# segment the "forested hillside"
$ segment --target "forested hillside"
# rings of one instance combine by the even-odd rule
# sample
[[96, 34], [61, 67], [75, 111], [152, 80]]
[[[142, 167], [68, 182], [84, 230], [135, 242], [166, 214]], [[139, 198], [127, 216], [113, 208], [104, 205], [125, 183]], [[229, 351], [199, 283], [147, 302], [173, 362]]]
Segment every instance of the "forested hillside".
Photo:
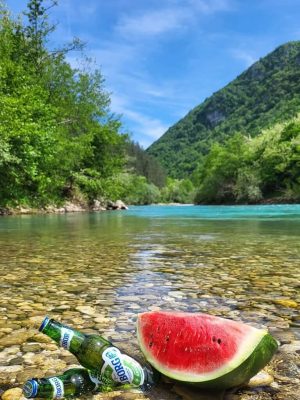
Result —
[[206, 155], [214, 142], [223, 142], [238, 132], [249, 137], [255, 137], [264, 129], [271, 127], [276, 123], [285, 121], [296, 115], [300, 110], [300, 41], [284, 44], [268, 55], [257, 62], [228, 85], [214, 94], [192, 110], [182, 119], [170, 128], [162, 137], [149, 147], [147, 152], [158, 159], [166, 169], [170, 177], [181, 178], [189, 176], [201, 162], [203, 155]]

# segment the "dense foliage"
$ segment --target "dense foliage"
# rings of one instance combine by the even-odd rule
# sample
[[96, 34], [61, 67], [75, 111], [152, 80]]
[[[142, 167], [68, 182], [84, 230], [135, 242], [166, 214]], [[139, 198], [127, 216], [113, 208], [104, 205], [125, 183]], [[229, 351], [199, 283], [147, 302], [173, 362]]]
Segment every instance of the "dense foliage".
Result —
[[[39, 205], [62, 200], [66, 195], [70, 195], [80, 187], [86, 195], [92, 197], [104, 185], [103, 181], [122, 169], [125, 161], [125, 136], [119, 133], [120, 123], [109, 114], [109, 98], [103, 87], [103, 79], [99, 71], [87, 72], [74, 69], [66, 62], [66, 55], [69, 50], [79, 48], [80, 44], [77, 40], [65, 47], [51, 52], [46, 46], [48, 36], [55, 28], [48, 24], [47, 10], [41, 0], [33, 0], [28, 3], [27, 21], [26, 25], [12, 19], [5, 7], [1, 4], [0, 35], [0, 171], [1, 178], [0, 205], [28, 204]], [[50, 3], [49, 8], [54, 4]]]
[[217, 142], [222, 143], [229, 137], [238, 132], [254, 137], [264, 129], [271, 127], [276, 123], [285, 121], [294, 116], [300, 111], [300, 41], [288, 43], [278, 48], [273, 52], [257, 62], [228, 85], [214, 94], [192, 110], [181, 120], [169, 129], [160, 139], [150, 146], [147, 152], [158, 159], [166, 169], [168, 175], [177, 178], [183, 178], [188, 176], [194, 171], [202, 156], [208, 153], [213, 143]]
[[194, 178], [197, 183], [198, 190], [195, 202], [202, 203], [231, 203], [235, 202], [252, 203], [263, 201], [285, 201], [295, 202], [300, 201], [300, 116], [286, 123], [278, 124], [269, 129], [264, 131], [258, 136], [252, 139], [237, 133], [222, 145], [218, 143], [213, 144], [209, 154], [203, 158], [202, 162], [194, 174]]
[[146, 177], [147, 181], [161, 188], [166, 185], [166, 172], [155, 158], [147, 154], [141, 146], [137, 143], [131, 141], [128, 143], [127, 150], [128, 158], [127, 165], [128, 169], [134, 173], [134, 174]]

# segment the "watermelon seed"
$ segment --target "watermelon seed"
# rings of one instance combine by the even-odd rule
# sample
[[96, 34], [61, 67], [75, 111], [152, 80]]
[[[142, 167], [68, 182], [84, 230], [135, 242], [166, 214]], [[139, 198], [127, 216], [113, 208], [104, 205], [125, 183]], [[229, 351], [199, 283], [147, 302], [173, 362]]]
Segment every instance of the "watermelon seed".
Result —
[[216, 342], [216, 337], [214, 335], [212, 338], [213, 343], [214, 342]]
[[222, 344], [220, 343], [222, 342], [220, 338], [217, 340], [218, 344]]
[[149, 342], [149, 347], [151, 348], [153, 346], [153, 342], [151, 342], [153, 341]]
[[166, 339], [165, 339], [167, 343], [170, 339], [170, 337], [168, 336], [166, 336]]

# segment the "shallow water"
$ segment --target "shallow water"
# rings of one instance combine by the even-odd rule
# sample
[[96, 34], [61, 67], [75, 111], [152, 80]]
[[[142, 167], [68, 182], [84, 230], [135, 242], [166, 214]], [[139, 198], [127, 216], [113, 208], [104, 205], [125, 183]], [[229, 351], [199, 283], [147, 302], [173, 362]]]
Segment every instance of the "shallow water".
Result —
[[[0, 387], [4, 390], [10, 387], [20, 387], [27, 378], [57, 374], [77, 362], [74, 357], [45, 339], [36, 329], [41, 318], [46, 314], [87, 332], [99, 332], [136, 357], [140, 357], [135, 331], [136, 313], [148, 310], [165, 309], [204, 312], [267, 327], [281, 343], [280, 350], [267, 369], [274, 378], [274, 383], [253, 388], [247, 387], [224, 394], [209, 394], [163, 383], [150, 395], [150, 399], [214, 399], [222, 398], [238, 400], [247, 399], [295, 399], [300, 390], [299, 378], [300, 318], [299, 314], [300, 294], [300, 205], [284, 206], [241, 206], [237, 207], [163, 206], [133, 207], [129, 211], [56, 215], [4, 217], [0, 219], [0, 294]], [[142, 395], [118, 392], [109, 394], [116, 399], [139, 399]], [[106, 399], [108, 395], [97, 395], [86, 398]]]

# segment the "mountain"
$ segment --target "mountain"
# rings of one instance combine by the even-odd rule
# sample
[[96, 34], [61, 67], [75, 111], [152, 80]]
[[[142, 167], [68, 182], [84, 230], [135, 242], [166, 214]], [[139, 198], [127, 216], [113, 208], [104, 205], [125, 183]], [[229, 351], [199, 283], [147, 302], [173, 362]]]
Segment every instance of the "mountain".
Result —
[[165, 168], [170, 176], [176, 178], [184, 178], [193, 172], [202, 155], [207, 154], [213, 142], [222, 142], [237, 131], [250, 137], [258, 135], [261, 131], [275, 124], [289, 119], [299, 113], [300, 109], [300, 41], [286, 43], [255, 63], [248, 69], [227, 85], [190, 111], [184, 118], [168, 129], [165, 134], [147, 149], [147, 153], [155, 157]]

